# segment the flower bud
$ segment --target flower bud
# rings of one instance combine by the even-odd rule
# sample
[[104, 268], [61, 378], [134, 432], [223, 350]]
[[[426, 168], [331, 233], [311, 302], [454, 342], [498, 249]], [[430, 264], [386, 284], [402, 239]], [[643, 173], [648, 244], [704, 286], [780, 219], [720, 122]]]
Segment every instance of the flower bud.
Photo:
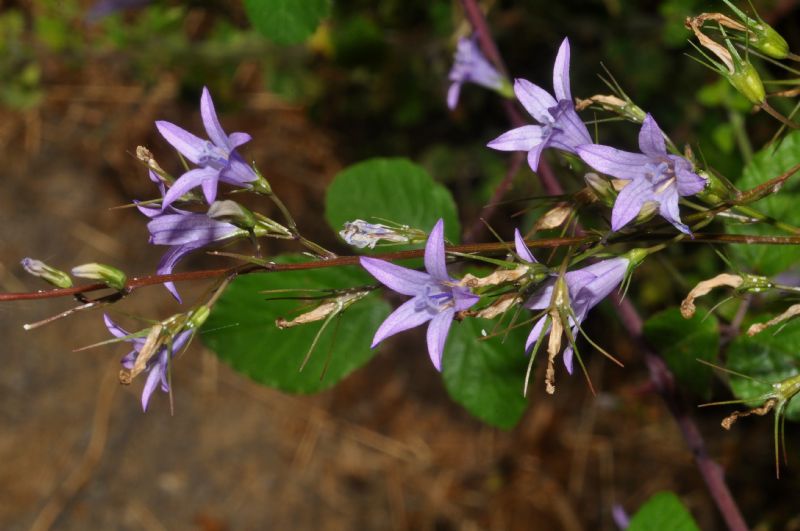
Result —
[[256, 225], [256, 217], [251, 211], [233, 200], [219, 200], [211, 204], [207, 213], [208, 217], [220, 221], [226, 222], [248, 231], [252, 230]]
[[734, 199], [739, 192], [727, 179], [715, 173], [700, 170], [696, 173], [706, 180], [707, 184], [704, 190], [697, 194], [697, 197], [709, 205], [717, 205], [728, 200]]
[[195, 309], [191, 314], [188, 320], [186, 328], [188, 329], [195, 328], [200, 328], [204, 323], [208, 317], [210, 313], [210, 308], [204, 305]]
[[758, 73], [754, 67], [748, 62], [737, 62], [735, 71], [727, 77], [731, 84], [754, 105], [761, 105], [765, 100], [765, 89]]
[[26, 272], [34, 276], [41, 278], [52, 285], [61, 288], [69, 288], [73, 286], [72, 280], [68, 274], [52, 267], [39, 260], [28, 258], [24, 258], [21, 263]]
[[124, 290], [127, 278], [126, 274], [120, 270], [114, 267], [108, 265], [96, 263], [88, 263], [76, 267], [72, 269], [72, 275], [76, 277], [102, 281], [110, 287], [119, 290]]

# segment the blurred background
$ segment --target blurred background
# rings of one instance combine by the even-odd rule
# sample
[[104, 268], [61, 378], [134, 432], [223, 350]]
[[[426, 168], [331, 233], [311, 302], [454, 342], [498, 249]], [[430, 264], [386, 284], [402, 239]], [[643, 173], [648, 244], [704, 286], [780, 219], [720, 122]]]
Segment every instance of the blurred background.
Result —
[[[649, 384], [646, 370], [606, 305], [587, 323], [589, 332], [627, 364], [622, 371], [592, 352], [587, 361], [598, 395], [593, 397], [581, 378], [562, 379], [556, 396], [545, 396], [540, 379], [534, 381], [530, 409], [517, 428], [506, 432], [483, 425], [451, 402], [424, 352], [421, 329], [398, 337], [376, 358], [332, 390], [313, 396], [289, 396], [257, 385], [222, 364], [196, 341], [174, 372], [175, 414], [171, 416], [167, 396], [157, 392], [146, 415], [139, 406], [140, 383], [121, 388], [116, 380], [123, 346], [72, 351], [107, 338], [99, 313], [78, 315], [26, 333], [21, 326], [69, 308], [69, 300], [6, 303], [0, 306], [0, 394], [0, 529], [431, 529], [615, 529], [610, 510], [617, 503], [631, 513], [654, 492], [671, 489], [680, 495], [704, 530], [723, 527], [673, 419]], [[153, 272], [163, 250], [147, 245], [147, 230], [138, 211], [114, 208], [157, 193], [134, 156], [136, 145], [146, 145], [169, 171], [180, 166], [152, 123], [161, 118], [200, 132], [199, 95], [204, 84], [211, 90], [225, 130], [250, 132], [254, 140], [242, 149], [245, 159], [256, 161], [310, 238], [346, 252], [320, 217], [326, 185], [341, 168], [368, 157], [403, 155], [421, 164], [454, 192], [465, 228], [471, 226], [504, 174], [510, 157], [483, 146], [509, 127], [496, 96], [467, 84], [455, 113], [446, 109], [447, 75], [457, 37], [469, 32], [458, 2], [434, 0], [333, 1], [332, 14], [305, 45], [279, 47], [252, 32], [239, 2], [126, 2], [42, 0], [0, 3], [0, 291], [28, 291], [42, 287], [24, 273], [18, 261], [28, 255], [65, 268], [92, 260], [117, 265], [133, 275]], [[512, 76], [550, 87], [552, 61], [563, 36], [571, 38], [573, 93], [580, 98], [606, 91], [597, 76], [602, 61], [640, 107], [652, 113], [678, 144], [691, 143], [712, 166], [734, 178], [743, 162], [735, 131], [743, 119], [756, 149], [775, 133], [775, 121], [748, 115], [748, 106], [714, 75], [689, 59], [684, 17], [722, 9], [722, 3], [693, 0], [641, 1], [625, 0], [549, 2], [510, 1], [482, 2]], [[749, 524], [760, 529], [800, 529], [796, 501], [800, 429], [786, 426], [790, 463], [779, 481], [774, 478], [771, 418], [746, 418], [727, 433], [718, 426], [728, 409], [703, 409], [696, 416], [713, 456], [722, 464]], [[716, 266], [710, 249], [672, 257], [689, 271], [682, 284], [635, 285], [630, 294], [646, 313], [678, 302], [692, 282]], [[800, 49], [799, 8], [794, 0], [755, 2], [760, 14], [787, 38], [793, 50]], [[118, 309], [131, 315], [164, 318], [177, 310], [174, 302], [161, 287], [140, 290]], [[509, 199], [541, 193], [528, 168], [519, 172]], [[612, 123], [602, 130], [608, 142], [633, 143], [638, 127]], [[508, 204], [491, 221], [502, 234], [509, 234], [521, 204]], [[220, 259], [199, 254], [181, 264], [180, 269], [220, 266]], [[562, 161], [550, 160], [569, 189], [581, 186]], [[269, 242], [269, 254], [287, 249]], [[205, 287], [185, 285], [184, 294]]]

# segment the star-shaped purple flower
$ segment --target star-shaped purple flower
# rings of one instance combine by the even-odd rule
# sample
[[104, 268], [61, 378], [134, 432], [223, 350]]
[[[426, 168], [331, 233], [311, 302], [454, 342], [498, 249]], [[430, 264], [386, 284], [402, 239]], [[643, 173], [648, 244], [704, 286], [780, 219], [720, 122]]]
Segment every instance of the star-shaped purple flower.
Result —
[[[631, 263], [628, 258], [618, 257], [601, 261], [584, 268], [567, 272], [564, 277], [569, 293], [571, 312], [569, 323], [572, 337], [576, 339], [580, 326], [590, 310], [608, 296], [623, 281]], [[556, 279], [550, 279], [535, 294], [524, 303], [525, 307], [532, 310], [544, 310], [550, 306]], [[526, 344], [526, 351], [532, 347], [543, 332], [546, 316], [542, 316], [535, 324], [529, 335]], [[570, 344], [563, 352], [564, 363], [569, 373], [573, 373], [573, 348]], [[544, 333], [550, 330], [550, 326]]]
[[667, 153], [664, 135], [651, 115], [647, 114], [643, 122], [639, 135], [639, 146], [642, 153], [632, 153], [601, 145], [586, 145], [578, 148], [578, 154], [584, 161], [598, 171], [618, 178], [630, 181], [618, 195], [612, 211], [612, 230], [616, 232], [636, 217], [646, 202], [658, 202], [660, 215], [683, 233], [691, 234], [690, 229], [681, 222], [678, 204], [679, 197], [697, 194], [705, 188], [706, 180], [695, 173], [692, 164], [685, 158]]
[[[242, 237], [247, 235], [246, 231], [230, 223], [210, 218], [206, 214], [184, 211], [170, 207], [165, 210], [144, 207], [140, 205], [139, 209], [142, 213], [151, 218], [147, 225], [150, 235], [149, 243], [170, 246], [158, 265], [156, 274], [170, 274], [180, 259], [190, 252], [203, 247], [212, 243], [236, 237]], [[180, 303], [182, 301], [173, 282], [163, 284]]]
[[165, 121], [157, 121], [156, 126], [163, 137], [187, 159], [200, 167], [188, 171], [175, 181], [166, 193], [162, 202], [162, 208], [165, 208], [195, 187], [202, 187], [204, 195], [209, 204], [216, 199], [218, 181], [241, 187], [257, 180], [258, 176], [252, 168], [247, 165], [235, 149], [251, 140], [251, 135], [237, 131], [228, 136], [221, 127], [208, 89], [204, 87], [201, 98], [201, 114], [205, 130], [210, 140], [204, 140], [176, 125]]
[[[162, 345], [147, 363], [146, 370], [148, 374], [143, 390], [141, 399], [143, 410], [147, 410], [149, 399], [159, 383], [163, 392], [169, 392], [168, 372], [170, 359], [185, 346], [193, 334], [193, 330], [185, 330], [178, 333], [172, 340], [170, 345]], [[133, 369], [136, 360], [146, 341], [146, 337], [133, 337], [112, 320], [108, 315], [104, 314], [104, 321], [108, 330], [112, 335], [133, 345], [133, 350], [122, 358], [121, 363], [125, 369]]]
[[508, 82], [483, 55], [474, 37], [464, 38], [459, 39], [453, 65], [449, 73], [449, 78], [452, 83], [449, 88], [447, 98], [448, 109], [454, 110], [457, 105], [462, 83], [473, 83], [495, 91], [500, 91], [505, 84], [508, 88]]
[[427, 273], [402, 267], [383, 260], [365, 257], [360, 258], [361, 265], [372, 275], [384, 285], [397, 292], [412, 297], [395, 310], [378, 328], [372, 342], [372, 348], [388, 337], [430, 321], [427, 332], [427, 344], [430, 357], [436, 369], [441, 371], [442, 354], [447, 336], [456, 312], [467, 310], [480, 299], [467, 288], [456, 285], [456, 281], [449, 276], [446, 267], [444, 243], [444, 224], [441, 218], [433, 228], [426, 243], [424, 261]]
[[553, 76], [554, 97], [543, 89], [524, 79], [515, 80], [514, 91], [518, 99], [531, 116], [542, 125], [529, 125], [510, 130], [499, 137], [489, 142], [488, 147], [503, 151], [528, 151], [528, 164], [536, 172], [542, 151], [548, 148], [553, 148], [575, 153], [578, 146], [592, 143], [591, 137], [586, 127], [577, 114], [571, 95], [569, 75], [570, 49], [568, 39], [564, 38], [555, 61]]

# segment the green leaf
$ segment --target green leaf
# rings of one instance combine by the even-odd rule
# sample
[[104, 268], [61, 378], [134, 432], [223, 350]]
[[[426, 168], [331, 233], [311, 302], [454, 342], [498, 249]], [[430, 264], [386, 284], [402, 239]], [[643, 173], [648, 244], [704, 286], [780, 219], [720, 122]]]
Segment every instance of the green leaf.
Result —
[[699, 531], [699, 527], [688, 510], [673, 492], [658, 492], [650, 498], [637, 512], [631, 520], [628, 531]]
[[452, 398], [466, 408], [471, 414], [492, 425], [505, 429], [513, 428], [522, 416], [527, 406], [527, 399], [523, 397], [523, 386], [528, 359], [524, 353], [525, 331], [520, 328], [511, 331], [503, 343], [503, 335], [482, 340], [482, 330], [491, 331], [495, 322], [481, 319], [468, 319], [460, 323], [454, 322], [449, 334], [443, 358], [443, 374], [445, 385]]
[[698, 363], [697, 358], [710, 362], [716, 361], [719, 344], [719, 333], [717, 321], [713, 314], [701, 315], [705, 312], [699, 312], [691, 319], [683, 319], [678, 308], [670, 308], [649, 318], [644, 325], [644, 333], [648, 342], [656, 348], [680, 383], [693, 393], [708, 398], [710, 390], [711, 371], [708, 367]]
[[[326, 200], [326, 219], [336, 233], [342, 229], [345, 222], [360, 219], [373, 223], [388, 220], [423, 230], [428, 232], [440, 218], [444, 219], [446, 238], [455, 244], [459, 239], [460, 229], [455, 203], [448, 189], [434, 181], [424, 168], [404, 158], [373, 158], [351, 166], [338, 173], [328, 189]], [[391, 247], [398, 250], [402, 247]]]
[[[371, 359], [376, 351], [369, 348], [374, 332], [389, 313], [389, 305], [374, 293], [353, 304], [339, 318], [335, 317], [324, 332], [303, 371], [299, 369], [323, 321], [281, 330], [274, 324], [278, 317], [291, 318], [312, 308], [303, 306], [303, 301], [291, 300], [270, 301], [266, 299], [288, 295], [261, 293], [265, 290], [341, 288], [373, 284], [375, 280], [357, 267], [339, 267], [312, 270], [244, 275], [232, 282], [214, 308], [202, 331], [203, 341], [224, 361], [236, 370], [265, 385], [290, 392], [301, 393], [312, 393], [331, 387]], [[277, 262], [299, 262], [304, 259], [294, 256], [280, 258]], [[301, 292], [300, 296], [315, 296], [321, 293]]]
[[276, 43], [285, 45], [301, 43], [314, 33], [321, 20], [329, 15], [330, 9], [330, 0], [245, 0], [244, 4], [247, 15], [254, 27], [264, 36]]
[[[743, 400], [756, 399], [771, 389], [769, 385], [798, 374], [800, 363], [800, 319], [789, 322], [783, 329], [776, 333], [777, 329], [768, 329], [753, 337], [743, 335], [736, 338], [729, 346], [727, 354], [728, 358], [727, 368], [763, 381], [763, 383], [731, 375], [730, 384], [735, 397]], [[800, 421], [800, 400], [794, 399], [788, 405], [786, 415], [790, 420]], [[770, 318], [765, 316], [763, 320]]]
[[[794, 131], [786, 136], [777, 150], [768, 147], [759, 151], [744, 170], [742, 176], [735, 184], [742, 190], [750, 189], [772, 178], [779, 176], [800, 162], [800, 131]], [[731, 245], [733, 256], [748, 268], [754, 272], [769, 276], [774, 275], [800, 262], [800, 246], [753, 245]], [[800, 211], [797, 207], [797, 203], [800, 198], [800, 176], [792, 176], [778, 193], [773, 194], [751, 205], [760, 212], [780, 221], [796, 226], [800, 226]], [[742, 234], [768, 235], [773, 234], [785, 235], [785, 233], [762, 223], [754, 225], [744, 225], [728, 222], [728, 227], [731, 232]]]

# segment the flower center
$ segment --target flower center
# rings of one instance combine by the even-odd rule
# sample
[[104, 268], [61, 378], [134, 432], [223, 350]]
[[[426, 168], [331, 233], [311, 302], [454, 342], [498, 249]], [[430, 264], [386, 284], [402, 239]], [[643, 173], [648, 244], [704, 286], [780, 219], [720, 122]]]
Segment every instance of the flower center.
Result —
[[673, 164], [667, 161], [662, 161], [657, 164], [649, 163], [645, 165], [645, 177], [652, 183], [656, 194], [661, 194], [676, 182], [676, 177]]
[[206, 141], [203, 149], [198, 160], [198, 164], [202, 166], [209, 166], [215, 169], [222, 169], [226, 167], [228, 163], [229, 154], [225, 149], [221, 148], [210, 141]]
[[443, 291], [441, 286], [437, 284], [426, 284], [424, 291], [418, 299], [415, 308], [419, 311], [427, 308], [438, 313], [453, 304], [453, 296], [451, 290]]

